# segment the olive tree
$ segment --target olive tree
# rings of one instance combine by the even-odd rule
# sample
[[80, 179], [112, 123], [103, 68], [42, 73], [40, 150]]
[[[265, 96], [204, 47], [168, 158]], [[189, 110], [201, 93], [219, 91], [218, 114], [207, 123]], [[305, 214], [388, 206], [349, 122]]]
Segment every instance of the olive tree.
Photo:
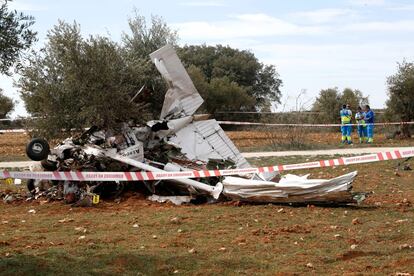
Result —
[[[398, 64], [398, 68], [396, 73], [387, 79], [388, 89], [388, 94], [389, 98], [386, 103], [387, 107], [386, 112], [395, 116], [402, 121], [412, 121], [414, 118], [414, 63], [412, 62], [403, 61], [403, 62]], [[406, 137], [410, 137], [411, 135], [408, 125], [402, 125], [402, 134]]]
[[16, 11], [9, 11], [8, 6], [10, 0], [6, 0], [0, 4], [0, 73], [7, 75], [11, 75], [10, 68], [14, 66], [17, 68], [21, 67], [20, 59], [23, 52], [31, 47], [31, 46], [36, 40], [36, 32], [30, 29], [35, 22], [33, 17]]
[[2, 119], [6, 118], [11, 111], [13, 111], [15, 104], [12, 99], [3, 94], [3, 90], [1, 88], [0, 91], [0, 119]]
[[60, 21], [47, 35], [47, 42], [43, 50], [29, 58], [30, 64], [23, 68], [18, 85], [27, 110], [31, 115], [39, 117], [35, 122], [42, 135], [48, 137], [58, 136], [62, 129], [80, 129], [93, 125], [97, 125], [101, 127], [112, 127], [123, 121], [142, 118], [143, 110], [130, 100], [140, 87], [133, 80], [134, 74], [127, 65], [121, 53], [119, 45], [105, 37], [97, 36], [91, 36], [85, 39], [81, 36], [80, 27], [77, 23], [70, 24]]

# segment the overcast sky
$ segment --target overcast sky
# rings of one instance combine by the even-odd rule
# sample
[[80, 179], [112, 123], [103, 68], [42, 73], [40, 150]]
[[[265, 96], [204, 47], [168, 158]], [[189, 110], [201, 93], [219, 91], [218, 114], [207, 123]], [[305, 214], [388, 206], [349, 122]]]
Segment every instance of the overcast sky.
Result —
[[[13, 8], [35, 16], [36, 20], [34, 28], [39, 34], [38, 49], [44, 44], [47, 32], [60, 19], [70, 22], [77, 21], [81, 26], [83, 35], [96, 34], [109, 36], [119, 42], [122, 31], [128, 31], [127, 19], [133, 15], [134, 7], [143, 15], [148, 16], [152, 14], [162, 16], [169, 25], [178, 30], [181, 44], [222, 44], [241, 49], [249, 49], [263, 62], [275, 65], [284, 84], [282, 88], [283, 98], [281, 102], [286, 103], [285, 110], [295, 108], [295, 99], [302, 89], [306, 89], [306, 94], [300, 98], [303, 104], [314, 98], [321, 89], [332, 87], [360, 89], [365, 95], [369, 95], [371, 106], [375, 108], [384, 107], [386, 99], [386, 77], [396, 72], [397, 63], [405, 58], [409, 61], [414, 61], [414, 1], [410, 0], [293, 0], [289, 1], [277, 0], [154, 0], [150, 1], [116, 0], [68, 0], [64, 1], [42, 0], [15, 0], [9, 5]], [[13, 79], [2, 76], [0, 80], [0, 86], [7, 94], [17, 99], [18, 93], [12, 84]], [[26, 114], [21, 102], [12, 117]]]

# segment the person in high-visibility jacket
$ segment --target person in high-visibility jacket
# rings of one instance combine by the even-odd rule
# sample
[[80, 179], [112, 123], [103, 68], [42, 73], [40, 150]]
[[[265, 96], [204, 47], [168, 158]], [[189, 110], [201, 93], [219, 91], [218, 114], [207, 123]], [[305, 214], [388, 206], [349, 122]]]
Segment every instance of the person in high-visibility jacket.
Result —
[[341, 111], [340, 110], [341, 124], [341, 131], [342, 135], [341, 142], [344, 143], [352, 144], [352, 137], [351, 139], [352, 128], [351, 124], [352, 114], [351, 110], [349, 109], [349, 105], [343, 105]]
[[374, 123], [375, 115], [373, 111], [371, 110], [369, 105], [365, 105], [364, 109], [365, 113], [365, 122], [367, 125], [367, 131], [368, 143], [373, 143], [374, 129]]
[[365, 117], [365, 113], [363, 112], [361, 107], [359, 106], [357, 109], [357, 113], [355, 114], [355, 118], [357, 123], [357, 127], [359, 139], [360, 143], [367, 142], [367, 127], [364, 119]]

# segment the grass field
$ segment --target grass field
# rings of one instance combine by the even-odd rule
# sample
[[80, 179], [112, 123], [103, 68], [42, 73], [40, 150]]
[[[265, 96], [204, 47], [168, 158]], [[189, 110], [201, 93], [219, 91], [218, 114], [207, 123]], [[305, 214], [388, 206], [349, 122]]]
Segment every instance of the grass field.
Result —
[[5, 161], [14, 161], [27, 160], [27, 157], [25, 155], [25, 145], [30, 140], [29, 136], [23, 133], [5, 133], [0, 135], [0, 162]]
[[[272, 151], [295, 150], [330, 149], [341, 147], [348, 147], [348, 145], [341, 145], [340, 140], [342, 135], [338, 132], [310, 132], [306, 129], [290, 129], [279, 131], [276, 128], [271, 131], [228, 131], [226, 133], [239, 149], [244, 152], [251, 151]], [[383, 132], [379, 133], [375, 136], [375, 143], [371, 145], [363, 143], [364, 144], [359, 144], [359, 140], [357, 134], [354, 132], [352, 136], [354, 143], [353, 147], [367, 147], [371, 146], [380, 147], [405, 146], [409, 146], [414, 144], [414, 138], [402, 140], [396, 139], [387, 139]]]
[[[230, 275], [234, 274], [293, 275], [323, 274], [338, 275], [391, 275], [414, 272], [414, 174], [412, 170], [395, 172], [396, 160], [372, 164], [294, 172], [299, 174], [310, 173], [316, 178], [336, 176], [354, 170], [360, 171], [353, 189], [357, 191], [374, 191], [362, 206], [336, 207], [272, 205], [251, 205], [234, 202], [206, 205], [176, 206], [151, 203], [136, 195], [126, 196], [121, 203], [103, 202], [92, 208], [72, 208], [60, 202], [46, 203], [40, 201], [9, 204], [0, 203], [0, 275], [86, 275], [111, 275], [115, 274], [136, 275]], [[254, 165], [265, 165], [307, 161], [308, 157], [286, 157], [282, 158], [265, 158], [250, 160]], [[325, 157], [319, 156], [310, 160], [316, 160]], [[28, 213], [33, 208], [37, 213]]]

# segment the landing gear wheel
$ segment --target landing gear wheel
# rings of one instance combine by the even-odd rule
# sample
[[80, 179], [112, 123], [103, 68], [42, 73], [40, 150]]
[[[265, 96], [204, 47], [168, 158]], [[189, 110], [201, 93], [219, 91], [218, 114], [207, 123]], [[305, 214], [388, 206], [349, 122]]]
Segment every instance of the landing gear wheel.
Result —
[[36, 161], [40, 161], [46, 159], [50, 151], [49, 145], [47, 141], [45, 139], [39, 138], [34, 138], [27, 144], [26, 149], [26, 153], [28, 157], [32, 160]]

